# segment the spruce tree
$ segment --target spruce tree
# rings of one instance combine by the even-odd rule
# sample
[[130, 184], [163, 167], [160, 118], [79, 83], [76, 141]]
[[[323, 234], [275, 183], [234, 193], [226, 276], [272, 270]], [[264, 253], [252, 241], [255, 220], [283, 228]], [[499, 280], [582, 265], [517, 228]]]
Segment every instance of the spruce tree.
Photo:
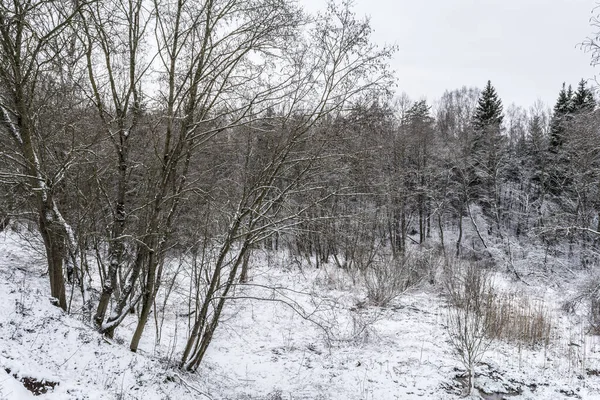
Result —
[[528, 162], [531, 167], [531, 177], [532, 181], [542, 185], [543, 188], [547, 173], [546, 168], [547, 163], [546, 144], [546, 140], [544, 132], [542, 117], [539, 115], [534, 115], [529, 122], [528, 127], [529, 139], [527, 142], [527, 158]]
[[545, 148], [543, 144], [544, 138], [544, 132], [541, 115], [534, 115], [531, 119], [528, 124], [529, 139], [529, 143], [532, 151], [536, 153]]
[[495, 88], [491, 85], [491, 81], [488, 80], [487, 84], [478, 101], [478, 105], [475, 111], [473, 119], [473, 123], [476, 130], [480, 130], [492, 128], [496, 128], [499, 130], [503, 120], [503, 116], [502, 114], [503, 108], [502, 103], [496, 92]]
[[474, 135], [471, 152], [482, 160], [486, 159], [493, 162], [488, 156], [494, 157], [497, 152], [502, 139], [500, 134], [503, 117], [502, 113], [503, 109], [502, 103], [495, 89], [489, 80], [486, 86], [479, 98], [477, 107], [474, 112], [473, 121]]
[[425, 124], [423, 125], [432, 124], [433, 120], [430, 115], [430, 105], [429, 107], [424, 99], [419, 101], [415, 102], [413, 106], [407, 111], [405, 117], [404, 115], [403, 121], [405, 124], [414, 125]]
[[582, 79], [579, 83], [577, 90], [574, 94], [572, 100], [572, 108], [574, 113], [594, 111], [596, 104], [592, 91], [586, 87], [586, 81]]
[[573, 129], [577, 117], [595, 110], [596, 103], [592, 91], [586, 87], [586, 81], [582, 79], [579, 83], [576, 91], [573, 91], [571, 87], [566, 88], [564, 82], [556, 103], [554, 107], [550, 130], [550, 137], [548, 150], [550, 157], [548, 188], [550, 192], [556, 195], [560, 195], [569, 188], [571, 181], [567, 172], [572, 159], [569, 153], [569, 146], [566, 146], [568, 129]]
[[502, 102], [489, 80], [480, 97], [472, 120], [474, 136], [471, 147], [471, 170], [472, 176], [470, 184], [471, 194], [481, 203], [484, 214], [494, 218], [499, 227], [499, 215], [493, 211], [499, 203], [498, 194], [496, 190], [500, 171], [504, 169], [502, 163], [502, 154], [505, 149], [505, 139], [502, 135], [503, 109]]
[[565, 126], [573, 110], [573, 95], [571, 87], [570, 85], [567, 91], [565, 82], [563, 85], [553, 110], [553, 115], [551, 123], [549, 148], [550, 152], [556, 154], [564, 143], [564, 139]]

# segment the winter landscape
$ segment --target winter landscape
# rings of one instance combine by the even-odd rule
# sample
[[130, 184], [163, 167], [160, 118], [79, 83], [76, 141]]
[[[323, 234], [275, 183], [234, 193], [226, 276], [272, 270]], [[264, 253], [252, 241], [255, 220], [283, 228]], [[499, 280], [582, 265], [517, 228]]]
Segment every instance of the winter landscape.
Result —
[[[299, 2], [284, 0], [15, 0], [0, 0], [0, 399], [229, 399], [233, 400], [336, 399], [600, 399], [600, 116], [594, 80], [557, 83], [555, 104], [505, 105], [492, 80], [445, 92], [438, 100], [412, 99], [400, 90], [389, 62], [403, 48], [373, 43], [370, 20], [354, 12], [352, 1], [328, 2], [320, 12], [308, 13]], [[600, 58], [600, 25], [593, 7], [589, 35], [578, 45], [595, 66]]]

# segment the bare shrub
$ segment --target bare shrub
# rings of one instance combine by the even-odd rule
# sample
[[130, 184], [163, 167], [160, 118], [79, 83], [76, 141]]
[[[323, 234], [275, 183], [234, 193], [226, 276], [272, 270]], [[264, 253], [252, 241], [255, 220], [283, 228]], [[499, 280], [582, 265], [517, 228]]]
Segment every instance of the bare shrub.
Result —
[[493, 301], [495, 294], [488, 274], [471, 264], [467, 264], [463, 270], [453, 277], [447, 277], [446, 287], [453, 307], [449, 308], [447, 324], [451, 344], [457, 356], [467, 371], [468, 381], [468, 393], [474, 386], [474, 366], [480, 362], [494, 338], [489, 335], [492, 331], [493, 322], [490, 318], [490, 314], [485, 311]]
[[364, 279], [367, 292], [367, 298], [373, 305], [380, 306], [384, 306], [394, 299], [419, 282], [428, 275], [428, 270], [419, 268], [420, 264], [415, 262], [415, 257], [410, 254], [402, 256], [388, 256], [382, 255], [371, 258], [369, 264], [360, 266]]
[[444, 285], [451, 304], [457, 308], [470, 308], [482, 313], [486, 305], [495, 295], [489, 274], [486, 270], [478, 267], [472, 263], [460, 263], [456, 262], [447, 268]]
[[480, 361], [494, 340], [503, 340], [521, 345], [548, 345], [552, 328], [551, 317], [543, 301], [533, 301], [529, 297], [512, 293], [502, 294], [495, 289], [488, 272], [471, 263], [453, 268], [453, 274], [446, 275], [446, 289], [451, 305], [448, 314], [448, 329], [451, 343], [467, 371], [468, 376], [469, 392], [473, 387], [473, 368]]
[[433, 285], [440, 283], [441, 279], [440, 278], [446, 264], [447, 258], [444, 254], [443, 249], [439, 246], [430, 246], [428, 247], [422, 246], [421, 251], [415, 252], [414, 257], [415, 269], [427, 279], [428, 283]]
[[589, 322], [590, 333], [597, 335], [600, 335], [600, 283], [600, 276], [597, 275], [590, 278], [587, 278], [585, 283], [581, 285], [576, 295], [573, 296], [564, 303], [562, 307], [564, 311], [573, 313], [582, 305], [587, 308], [588, 324]]

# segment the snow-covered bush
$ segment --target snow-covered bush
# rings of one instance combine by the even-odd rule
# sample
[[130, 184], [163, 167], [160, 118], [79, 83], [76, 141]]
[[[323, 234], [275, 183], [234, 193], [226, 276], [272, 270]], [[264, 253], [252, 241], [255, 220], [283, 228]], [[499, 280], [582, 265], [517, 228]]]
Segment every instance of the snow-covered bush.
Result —
[[600, 276], [596, 275], [590, 276], [586, 276], [585, 280], [579, 287], [575, 295], [571, 296], [568, 300], [564, 302], [562, 306], [563, 310], [570, 313], [574, 313], [581, 307], [586, 307], [584, 312], [587, 316], [590, 330], [593, 334], [600, 335]]
[[362, 268], [365, 284], [367, 291], [367, 297], [373, 305], [384, 306], [410, 288], [431, 275], [428, 268], [422, 268], [423, 264], [419, 262], [415, 254], [409, 253], [405, 255], [398, 255], [380, 256], [376, 257], [367, 265]]

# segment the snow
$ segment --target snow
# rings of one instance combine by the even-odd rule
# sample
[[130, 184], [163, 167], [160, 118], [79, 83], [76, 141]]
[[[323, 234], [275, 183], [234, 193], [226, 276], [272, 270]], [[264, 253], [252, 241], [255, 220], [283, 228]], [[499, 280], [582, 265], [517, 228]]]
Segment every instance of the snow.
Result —
[[17, 399], [22, 400], [31, 399], [35, 399], [35, 396], [30, 392], [15, 378], [3, 369], [0, 372], [0, 398], [5, 399]]
[[[0, 233], [0, 399], [203, 399], [458, 399], [462, 394], [460, 382], [465, 372], [448, 340], [447, 323], [447, 305], [438, 287], [424, 283], [399, 297], [386, 307], [368, 306], [362, 286], [352, 284], [352, 277], [332, 266], [318, 269], [308, 266], [300, 267], [284, 254], [258, 254], [251, 272], [251, 281], [236, 290], [213, 342], [202, 365], [194, 375], [175, 368], [183, 346], [188, 322], [184, 316], [186, 288], [185, 270], [178, 274], [180, 282], [167, 301], [164, 314], [159, 312], [160, 342], [153, 317], [147, 327], [137, 354], [128, 351], [128, 343], [135, 326], [134, 316], [126, 319], [113, 340], [102, 337], [76, 313], [69, 316], [50, 303], [45, 265], [34, 234]], [[543, 285], [528, 287], [501, 273], [494, 276], [495, 285], [504, 290], [518, 288], [544, 300], [555, 324], [550, 345], [533, 349], [496, 341], [476, 369], [476, 398], [503, 398], [493, 393], [509, 393], [511, 399], [600, 399], [600, 377], [588, 371], [600, 371], [600, 338], [587, 334], [581, 317], [564, 314], [560, 308], [561, 296], [568, 292]], [[56, 382], [58, 386], [37, 397], [28, 392], [19, 379], [24, 377]]]

